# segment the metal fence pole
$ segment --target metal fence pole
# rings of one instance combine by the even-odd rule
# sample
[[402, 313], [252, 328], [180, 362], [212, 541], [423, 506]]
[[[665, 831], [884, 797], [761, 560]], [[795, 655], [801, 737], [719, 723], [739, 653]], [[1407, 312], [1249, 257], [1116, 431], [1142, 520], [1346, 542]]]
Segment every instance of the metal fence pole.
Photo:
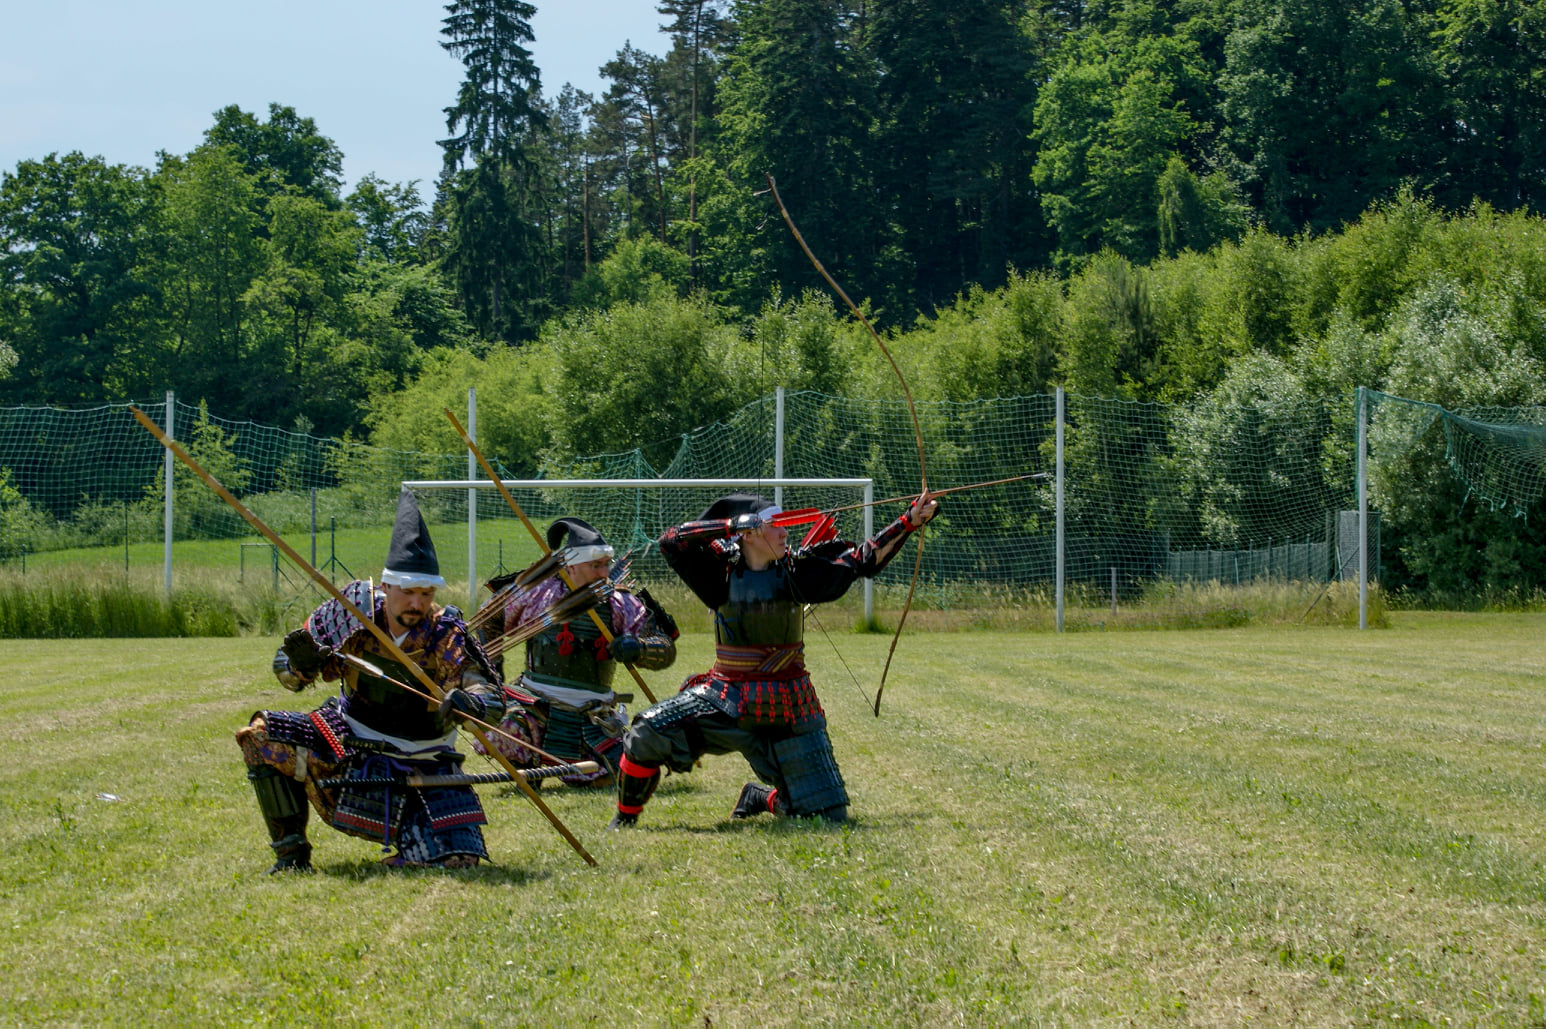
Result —
[[[777, 386], [775, 397], [775, 463], [774, 478], [783, 479], [784, 451], [785, 399], [785, 391], [783, 386]], [[774, 503], [781, 508], [783, 503], [783, 487], [779, 484], [775, 489]]]
[[[467, 566], [468, 570], [468, 614], [477, 609], [478, 578], [476, 570], [477, 530], [477, 500], [478, 490], [469, 488], [467, 492], [468, 522]], [[467, 431], [469, 439], [476, 441], [476, 387], [469, 387], [467, 399]], [[469, 480], [476, 478], [479, 472], [474, 454], [469, 447], [467, 462]]]
[[[873, 537], [873, 494], [874, 490], [873, 481], [865, 483], [863, 490], [863, 538], [867, 540]], [[864, 580], [864, 620], [867, 628], [873, 628], [875, 624], [874, 617], [874, 579], [867, 576]]]
[[1368, 545], [1367, 462], [1367, 388], [1359, 386], [1357, 390], [1357, 458], [1358, 538], [1359, 626], [1361, 630], [1367, 629]]
[[[172, 590], [174, 518], [174, 456], [171, 448], [165, 448], [164, 456], [164, 591], [170, 597]], [[175, 396], [173, 391], [166, 391], [165, 430], [168, 439], [176, 440], [175, 427]]]
[[1055, 456], [1055, 586], [1056, 630], [1061, 633], [1064, 629], [1065, 573], [1065, 518], [1064, 501], [1065, 477], [1064, 452], [1065, 430], [1065, 393], [1062, 387], [1057, 387], [1055, 406], [1056, 413], [1055, 430], [1056, 451]]

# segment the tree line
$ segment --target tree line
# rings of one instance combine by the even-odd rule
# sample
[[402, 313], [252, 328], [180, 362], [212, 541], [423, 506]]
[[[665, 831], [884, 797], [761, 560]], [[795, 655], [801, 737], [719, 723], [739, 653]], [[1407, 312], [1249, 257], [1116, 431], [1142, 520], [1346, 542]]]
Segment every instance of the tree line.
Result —
[[1542, 403], [1546, 268], [1538, 210], [1546, 198], [1546, 8], [1519, 0], [1117, 0], [957, 0], [661, 0], [662, 54], [626, 46], [604, 67], [605, 91], [545, 93], [530, 51], [532, 6], [519, 0], [457, 0], [446, 5], [440, 43], [466, 73], [448, 104], [443, 173], [433, 185], [364, 178], [344, 192], [338, 146], [295, 108], [220, 109], [200, 146], [141, 170], [74, 153], [24, 161], [0, 180], [0, 403], [77, 403], [177, 393], [226, 414], [413, 449], [454, 450], [437, 410], [471, 384], [480, 386], [480, 434], [508, 467], [531, 472], [543, 460], [644, 446], [651, 455], [779, 385], [839, 395], [891, 395], [890, 371], [821, 287], [766, 192], [772, 174], [810, 246], [888, 334], [920, 398], [962, 400], [1049, 390], [1228, 408], [1253, 425], [1295, 405], [1327, 403], [1342, 413], [1356, 384], [1456, 407]]

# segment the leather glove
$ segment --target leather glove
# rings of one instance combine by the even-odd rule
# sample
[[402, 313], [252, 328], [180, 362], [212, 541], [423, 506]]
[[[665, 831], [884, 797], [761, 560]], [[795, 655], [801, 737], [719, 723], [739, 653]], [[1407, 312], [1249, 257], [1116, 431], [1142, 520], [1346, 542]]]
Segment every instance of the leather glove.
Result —
[[322, 663], [332, 652], [332, 648], [320, 646], [306, 626], [291, 631], [285, 636], [281, 648], [288, 658], [292, 671], [305, 678], [313, 678], [321, 671]]
[[446, 692], [439, 704], [439, 716], [444, 721], [450, 721], [454, 714], [476, 718], [481, 718], [483, 706], [479, 701], [464, 689], [457, 687]]
[[615, 637], [609, 648], [611, 655], [617, 660], [626, 664], [635, 664], [643, 654], [645, 649], [643, 644], [638, 637], [631, 634], [624, 634]]

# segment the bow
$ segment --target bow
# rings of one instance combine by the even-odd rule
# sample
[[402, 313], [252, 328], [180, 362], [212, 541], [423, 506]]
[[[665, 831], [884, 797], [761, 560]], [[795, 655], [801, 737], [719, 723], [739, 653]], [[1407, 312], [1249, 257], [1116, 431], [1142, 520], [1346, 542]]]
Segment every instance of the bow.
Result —
[[[442, 409], [464, 442], [514, 512], [527, 529], [545, 556], [551, 555], [552, 551], [545, 539], [530, 520], [453, 413], [447, 408]], [[651, 704], [656, 703], [656, 698], [632, 664], [623, 663]], [[612, 632], [595, 610], [587, 612], [609, 646], [614, 640]], [[571, 591], [575, 590], [575, 585], [566, 568], [560, 562], [557, 571]]]
[[[378, 785], [429, 788], [465, 785], [501, 784], [514, 781], [508, 773], [500, 773], [388, 776], [354, 779], [343, 778], [322, 780], [318, 784], [324, 788], [347, 785]], [[528, 782], [564, 776], [596, 773], [601, 767], [596, 761], [582, 761], [521, 770], [521, 777]]]
[[[864, 314], [832, 277], [810, 249], [792, 219], [778, 192], [774, 177], [767, 173], [768, 186], [785, 222], [802, 250], [823, 278], [842, 299], [856, 318], [864, 325], [886, 358], [902, 387], [912, 422], [920, 467], [921, 492], [928, 493], [928, 486], [924, 446], [920, 425], [913, 398], [905, 378], [891, 353], [878, 333]], [[921, 567], [924, 545], [923, 526], [918, 531], [918, 548], [908, 592], [895, 634], [892, 639], [874, 702], [874, 715], [879, 718], [881, 700], [892, 659], [910, 608]]]
[[[160, 443], [186, 465], [244, 519], [341, 604], [373, 634], [392, 657], [411, 673], [435, 700], [443, 699], [444, 693], [415, 662], [404, 653], [389, 633], [378, 625], [328, 579], [247, 508], [205, 470], [181, 446], [171, 439], [137, 407], [130, 405], [130, 412]], [[594, 867], [597, 863], [557, 816], [551, 811], [508, 759], [496, 750], [477, 726], [467, 725], [467, 729], [505, 769], [532, 802], [585, 861]]]

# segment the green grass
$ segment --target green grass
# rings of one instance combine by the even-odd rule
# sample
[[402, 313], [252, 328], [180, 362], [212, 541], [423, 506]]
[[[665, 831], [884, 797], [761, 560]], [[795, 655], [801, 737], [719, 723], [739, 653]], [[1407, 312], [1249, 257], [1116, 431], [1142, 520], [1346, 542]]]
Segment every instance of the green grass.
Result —
[[[1546, 616], [1395, 613], [1382, 633], [1315, 627], [1119, 633], [913, 632], [903, 635], [879, 721], [865, 710], [889, 641], [880, 635], [833, 634], [857, 686], [819, 633], [808, 645], [854, 805], [848, 828], [727, 819], [745, 769], [738, 757], [709, 758], [690, 776], [668, 777], [635, 833], [606, 834], [609, 795], [548, 788], [543, 795], [601, 863], [587, 868], [531, 807], [504, 787], [484, 788], [494, 866], [461, 873], [380, 870], [372, 844], [314, 827], [316, 876], [267, 878], [270, 855], [231, 734], [255, 708], [314, 705], [280, 690], [266, 671], [274, 640], [7, 641], [8, 675], [0, 696], [0, 1020], [6, 1024], [545, 1025], [1546, 1025]], [[708, 661], [709, 640], [692, 634], [675, 669], [648, 677], [659, 694]]]

